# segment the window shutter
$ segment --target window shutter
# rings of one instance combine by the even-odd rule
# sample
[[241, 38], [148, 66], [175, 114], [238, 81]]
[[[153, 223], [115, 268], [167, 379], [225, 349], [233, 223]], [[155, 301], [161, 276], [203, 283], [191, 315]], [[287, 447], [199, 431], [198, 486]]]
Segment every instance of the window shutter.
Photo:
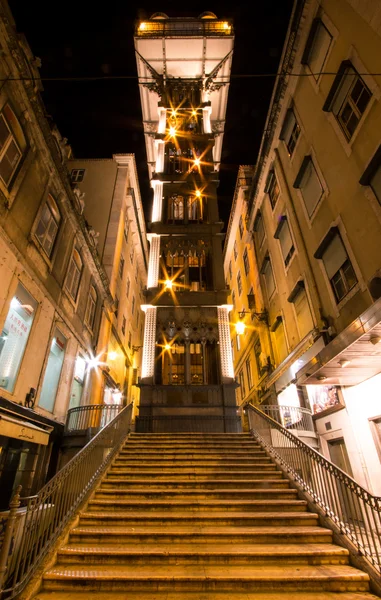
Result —
[[311, 157], [310, 155], [306, 155], [303, 160], [300, 168], [296, 178], [294, 182], [293, 187], [297, 189], [301, 187], [301, 183], [304, 176], [306, 170], [308, 166], [311, 161]]
[[344, 263], [347, 260], [348, 256], [340, 236], [336, 235], [323, 253], [322, 258], [327, 274], [329, 279], [331, 279]]
[[294, 111], [291, 108], [287, 110], [286, 115], [284, 120], [279, 138], [287, 143], [289, 139], [296, 122]]
[[321, 22], [320, 19], [314, 19], [308, 37], [304, 51], [302, 56], [301, 63], [305, 65], [309, 63], [309, 59], [310, 55], [314, 42], [316, 33], [320, 22]]
[[304, 338], [314, 327], [313, 321], [307, 296], [305, 289], [301, 287], [299, 292], [296, 296], [293, 301], [294, 304], [296, 317], [301, 338]]
[[[308, 58], [308, 64], [312, 73], [316, 74], [321, 72], [323, 67], [332, 41], [332, 37], [321, 20], [317, 20], [317, 25]], [[314, 75], [314, 77], [317, 81], [320, 75]]]
[[311, 217], [322, 195], [323, 191], [322, 185], [316, 171], [311, 158], [309, 158], [309, 161], [304, 172], [300, 185], [301, 190], [303, 198], [307, 211], [308, 215]]
[[[344, 60], [341, 64], [338, 71], [323, 107], [323, 111], [328, 112], [332, 111], [334, 102], [337, 107], [338, 94], [340, 90], [341, 103], [343, 99], [341, 92], [342, 88], [343, 78], [346, 77], [347, 72], [353, 71], [352, 63], [348, 60]], [[352, 77], [347, 78], [353, 81]]]
[[293, 242], [291, 236], [289, 227], [287, 221], [287, 219], [285, 219], [279, 235], [279, 239], [281, 247], [282, 253], [284, 260], [288, 256], [293, 246]]
[[275, 178], [274, 170], [270, 170], [270, 171], [267, 178], [264, 191], [266, 193], [268, 193], [272, 183], [274, 176]]

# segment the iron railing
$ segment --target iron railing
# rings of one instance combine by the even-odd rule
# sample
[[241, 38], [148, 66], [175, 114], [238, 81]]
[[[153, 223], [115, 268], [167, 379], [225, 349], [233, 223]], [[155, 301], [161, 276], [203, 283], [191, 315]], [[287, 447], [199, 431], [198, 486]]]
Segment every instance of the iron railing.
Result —
[[138, 433], [229, 433], [241, 433], [241, 419], [239, 416], [205, 415], [165, 415], [143, 416], [136, 417], [135, 422], [135, 431]]
[[252, 405], [247, 405], [248, 412], [249, 426], [254, 436], [270, 455], [277, 459], [289, 474], [323, 511], [338, 529], [340, 533], [347, 537], [356, 547], [359, 553], [376, 569], [381, 573], [381, 498], [374, 496], [360, 485], [351, 477], [311, 447], [303, 442], [276, 421]]
[[262, 404], [257, 407], [264, 413], [272, 418], [286, 428], [292, 431], [294, 430], [301, 431], [315, 432], [311, 411], [305, 408], [292, 406], [272, 405], [264, 405]]
[[65, 433], [69, 433], [86, 430], [90, 428], [95, 429], [100, 429], [104, 427], [119, 414], [123, 407], [124, 406], [118, 405], [99, 404], [97, 405], [87, 405], [73, 408], [68, 411], [65, 427]]
[[34, 496], [20, 498], [21, 485], [12, 501], [0, 552], [0, 596], [2, 600], [15, 598], [28, 583], [43, 559], [53, 547], [55, 542], [108, 465], [127, 435], [130, 427], [132, 412], [132, 404], [126, 407], [109, 423], [61, 470]]

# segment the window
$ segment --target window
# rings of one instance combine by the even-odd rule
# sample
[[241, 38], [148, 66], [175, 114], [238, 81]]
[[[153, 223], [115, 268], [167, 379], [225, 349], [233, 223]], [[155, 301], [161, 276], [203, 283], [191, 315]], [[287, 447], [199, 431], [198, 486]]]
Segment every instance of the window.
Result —
[[61, 333], [59, 329], [55, 328], [54, 334], [51, 345], [48, 359], [38, 404], [41, 407], [51, 412], [53, 412], [56, 396], [61, 375], [62, 368], [64, 360], [67, 340]]
[[274, 238], [279, 240], [281, 250], [284, 262], [287, 267], [291, 259], [294, 254], [295, 250], [287, 218], [286, 216], [281, 216], [279, 223], [274, 235]]
[[261, 246], [265, 236], [265, 232], [262, 214], [258, 211], [255, 218], [254, 225], [254, 230], [257, 236], [257, 240], [260, 247]]
[[22, 156], [22, 151], [18, 142], [13, 132], [15, 128], [20, 130], [20, 126], [15, 115], [10, 107], [7, 104], [3, 109], [0, 115], [0, 177], [4, 184], [8, 187], [20, 163]]
[[251, 365], [251, 360], [249, 357], [246, 361], [246, 371], [247, 375], [248, 385], [249, 391], [253, 386], [252, 374]]
[[271, 262], [269, 255], [267, 255], [263, 262], [262, 267], [260, 272], [264, 276], [266, 287], [268, 298], [270, 299], [275, 290], [275, 282]]
[[238, 254], [237, 246], [237, 242], [235, 240], [234, 244], [233, 253], [234, 251], [234, 256], [235, 260], [237, 260]]
[[134, 315], [135, 305], [135, 296], [133, 296], [132, 301], [131, 310], [131, 314]]
[[242, 239], [244, 231], [244, 224], [242, 214], [239, 221], [239, 230], [241, 239]]
[[239, 380], [241, 396], [242, 400], [243, 400], [246, 395], [245, 382], [244, 377], [244, 373], [242, 368], [241, 371], [239, 373]]
[[116, 319], [118, 316], [119, 304], [119, 300], [118, 296], [115, 296], [114, 303], [115, 309], [114, 307], [114, 312]]
[[319, 202], [323, 195], [324, 191], [323, 187], [313, 162], [312, 157], [308, 155], [304, 159], [298, 174], [294, 183], [294, 188], [299, 188], [301, 192], [306, 209], [309, 217], [312, 216]]
[[56, 203], [50, 195], [43, 207], [35, 233], [37, 239], [45, 253], [49, 257], [51, 256], [53, 249], [54, 243], [56, 239], [61, 219]]
[[352, 265], [350, 261], [344, 245], [337, 227], [332, 227], [314, 255], [314, 257], [322, 260], [329, 279], [337, 302], [340, 302], [357, 283], [357, 279]]
[[90, 286], [89, 296], [88, 298], [85, 316], [85, 322], [92, 330], [93, 326], [97, 302], [97, 294], [96, 290], [94, 286]]
[[247, 249], [246, 247], [243, 256], [243, 260], [244, 264], [245, 274], [248, 275], [250, 270], [249, 258]]
[[66, 289], [74, 301], [77, 299], [78, 291], [81, 277], [82, 273], [83, 265], [81, 257], [78, 251], [74, 248], [70, 261], [67, 276], [65, 284]]
[[261, 345], [259, 337], [254, 344], [254, 352], [258, 375], [259, 379], [261, 377], [262, 369], [262, 365], [261, 360], [262, 356], [262, 352]]
[[351, 139], [366, 108], [371, 97], [371, 92], [355, 69], [353, 67], [350, 61], [343, 61], [323, 107], [324, 111], [333, 113], [337, 120], [347, 139]]
[[126, 242], [128, 241], [129, 231], [129, 226], [128, 213], [126, 213], [124, 224], [124, 238]]
[[123, 256], [120, 257], [119, 268], [119, 275], [122, 280], [123, 277], [124, 264], [125, 262]]
[[129, 349], [131, 349], [132, 341], [132, 336], [131, 332], [129, 332], [128, 339], [128, 345]]
[[285, 359], [288, 353], [284, 325], [282, 316], [278, 316], [275, 320], [271, 328], [271, 331], [273, 335], [274, 345], [276, 352], [279, 364]]
[[71, 177], [71, 182], [75, 183], [79, 183], [83, 181], [85, 173], [85, 169], [72, 169], [70, 179]]
[[126, 287], [126, 295], [127, 299], [129, 297], [130, 287], [130, 280], [131, 279], [127, 278]]
[[293, 109], [288, 109], [282, 128], [280, 136], [280, 139], [284, 141], [290, 158], [293, 154], [298, 139], [300, 135], [301, 130], [294, 113]]
[[203, 384], [203, 362], [202, 347], [201, 343], [190, 343], [190, 366], [191, 384]]
[[381, 204], [381, 145], [379, 147], [359, 181], [361, 185], [366, 185], [371, 187], [379, 203]]
[[21, 362], [24, 354], [38, 304], [36, 300], [31, 296], [23, 286], [19, 283], [17, 286], [15, 294], [11, 301], [7, 316], [4, 323], [3, 329], [0, 335], [0, 387], [10, 392], [13, 392]]
[[299, 281], [290, 295], [287, 302], [293, 303], [300, 336], [302, 338], [309, 334], [314, 327], [313, 321], [304, 281]]
[[235, 292], [233, 289], [232, 295], [232, 299], [233, 307], [235, 307]]
[[301, 62], [304, 64], [308, 65], [316, 81], [319, 79], [320, 74], [323, 70], [332, 42], [332, 36], [322, 21], [317, 18], [313, 22], [303, 55]]
[[230, 260], [229, 265], [229, 274], [231, 280], [232, 278], [232, 263]]
[[130, 254], [130, 262], [133, 263], [134, 257], [134, 247], [131, 247]]
[[237, 275], [237, 280], [238, 294], [241, 295], [242, 291], [242, 282], [240, 270]]
[[175, 195], [169, 199], [169, 208], [168, 219], [171, 221], [180, 221], [184, 220], [184, 197]]
[[135, 282], [137, 283], [138, 280], [139, 266], [137, 265], [135, 273]]
[[266, 184], [264, 192], [268, 194], [272, 209], [274, 209], [278, 199], [280, 195], [280, 190], [276, 175], [274, 170], [272, 169], [269, 173]]
[[123, 334], [124, 335], [125, 335], [126, 329], [126, 319], [124, 315], [123, 314], [122, 323], [121, 330]]

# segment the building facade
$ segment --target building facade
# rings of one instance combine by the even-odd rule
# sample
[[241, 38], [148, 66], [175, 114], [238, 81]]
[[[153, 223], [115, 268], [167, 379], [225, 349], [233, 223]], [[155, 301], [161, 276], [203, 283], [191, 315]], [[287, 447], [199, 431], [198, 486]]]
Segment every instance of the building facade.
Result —
[[255, 381], [253, 395], [245, 394], [248, 400], [260, 398], [261, 402], [293, 405], [310, 404], [323, 453], [376, 495], [381, 491], [380, 435], [381, 309], [380, 291], [381, 189], [380, 88], [378, 58], [381, 49], [380, 2], [363, 3], [349, 0], [339, 0], [335, 3], [299, 1], [295, 4], [269, 111], [249, 197], [247, 224], [258, 270], [253, 279], [260, 282], [272, 345], [271, 371]]
[[40, 97], [41, 85], [38, 70], [38, 60], [34, 58], [24, 38], [17, 33], [7, 4], [0, 3], [0, 22], [2, 51], [0, 65], [2, 83], [0, 93], [0, 387], [0, 465], [1, 509], [6, 508], [15, 488], [21, 483], [24, 496], [35, 493], [54, 471], [58, 448], [67, 412], [70, 407], [90, 401], [91, 375], [90, 362], [94, 355], [103, 308], [112, 304], [106, 273], [100, 263], [91, 233], [83, 216], [83, 204], [79, 195], [72, 188], [66, 171], [66, 161], [72, 150], [48, 120]]
[[135, 158], [133, 154], [114, 155], [111, 159], [72, 159], [67, 163], [72, 184], [84, 195], [84, 215], [95, 237], [98, 254], [110, 282], [110, 289], [114, 302], [112, 311], [103, 311], [96, 351], [98, 365], [93, 374], [93, 388], [92, 399], [93, 403], [117, 404], [128, 404], [133, 401], [137, 407], [139, 399], [139, 389], [135, 386], [140, 373], [144, 326], [144, 312], [140, 309], [145, 300], [143, 294], [147, 284], [148, 248], [144, 217], [136, 168]]
[[224, 280], [222, 256], [222, 224], [219, 218], [216, 193], [225, 119], [226, 107], [234, 37], [231, 23], [219, 21], [213, 13], [204, 13], [197, 19], [169, 19], [164, 13], [156, 13], [147, 21], [136, 24], [135, 45], [149, 172], [154, 193], [152, 215], [149, 234], [150, 246], [147, 293], [144, 309], [146, 313], [141, 383], [141, 398], [138, 424], [143, 430], [166, 431], [170, 430], [235, 431], [238, 424], [235, 405], [235, 386], [230, 342], [228, 294]]

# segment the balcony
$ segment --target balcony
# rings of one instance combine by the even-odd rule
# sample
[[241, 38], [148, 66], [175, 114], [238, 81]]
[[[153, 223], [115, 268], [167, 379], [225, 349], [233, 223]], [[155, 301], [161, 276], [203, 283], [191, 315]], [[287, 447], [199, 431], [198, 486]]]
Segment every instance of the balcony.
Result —
[[68, 411], [64, 434], [79, 434], [91, 430], [92, 436], [114, 419], [124, 407], [120, 405], [114, 405], [102, 404], [100, 405], [87, 405], [73, 408]]
[[305, 408], [292, 406], [274, 405], [258, 405], [257, 408], [265, 414], [269, 416], [285, 428], [308, 444], [314, 447], [318, 447], [317, 438], [311, 411]]

